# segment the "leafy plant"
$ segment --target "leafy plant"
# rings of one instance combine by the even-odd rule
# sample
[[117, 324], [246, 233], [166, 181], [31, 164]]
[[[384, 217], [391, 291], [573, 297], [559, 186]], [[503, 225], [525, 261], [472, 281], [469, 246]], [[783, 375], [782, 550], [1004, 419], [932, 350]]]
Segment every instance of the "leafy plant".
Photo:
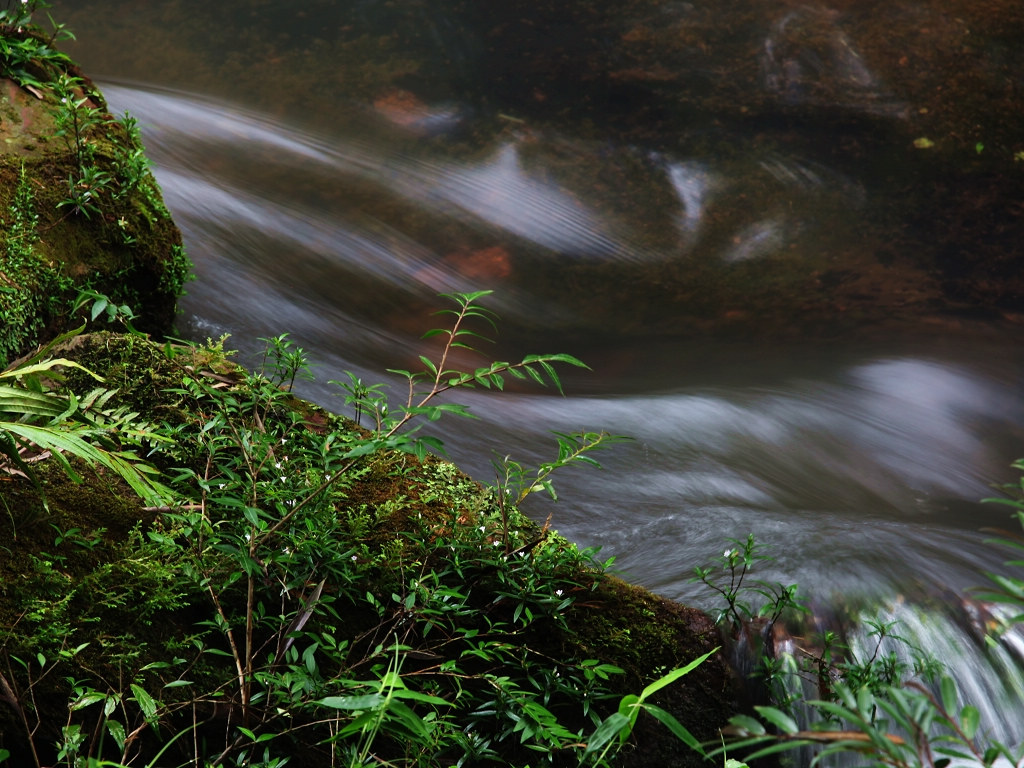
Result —
[[109, 121], [105, 109], [95, 105], [95, 96], [87, 91], [85, 81], [62, 71], [53, 82], [52, 87], [56, 101], [54, 112], [57, 137], [63, 138], [74, 159], [75, 169], [68, 177], [68, 195], [57, 207], [70, 207], [71, 211], [87, 218], [100, 213], [105, 198], [113, 196], [118, 180], [112, 173], [99, 167], [96, 163], [96, 148], [90, 136]]
[[[1024, 745], [1006, 745], [985, 730], [977, 707], [961, 703], [955, 680], [941, 672], [939, 664], [916, 649], [912, 667], [894, 655], [880, 652], [887, 637], [901, 641], [898, 624], [868, 621], [869, 635], [875, 639], [873, 650], [865, 659], [851, 658], [832, 636], [825, 637], [821, 656], [802, 669], [795, 663], [789, 668], [796, 673], [809, 670], [817, 679], [817, 689], [823, 696], [803, 700], [810, 722], [802, 725], [793, 717], [789, 703], [753, 707], [757, 717], [745, 714], [731, 718], [726, 741], [709, 755], [715, 758], [740, 751], [748, 762], [797, 749], [814, 749], [812, 767], [854, 752], [866, 764], [910, 768], [944, 768], [951, 765], [1024, 765]], [[1024, 579], [1015, 576], [991, 574], [992, 586], [976, 592], [980, 599], [1008, 606], [1013, 612], [1003, 618], [996, 635], [1024, 620]], [[1018, 522], [1024, 527], [1024, 479], [1017, 485], [1005, 486], [1011, 495], [984, 501], [1010, 506]], [[1024, 550], [1020, 539], [1003, 537], [994, 542], [1018, 551]], [[735, 594], [731, 587], [717, 590], [727, 598]], [[1021, 567], [1024, 560], [1015, 558], [1006, 565]], [[1012, 465], [1024, 472], [1024, 459]], [[837, 662], [832, 657], [834, 650], [841, 656]]]
[[[1024, 622], [1024, 578], [1013, 577], [993, 573], [988, 575], [992, 583], [990, 587], [978, 590], [978, 598], [1006, 606], [1013, 612], [1009, 615], [1001, 619], [1002, 626], [1000, 631], [1005, 632], [1008, 627]], [[1018, 524], [1024, 529], [1024, 458], [1013, 463], [1012, 467], [1022, 472], [1019, 483], [1002, 486], [1008, 493], [1008, 497], [995, 497], [983, 499], [987, 503], [1000, 504], [1010, 507]], [[1016, 552], [1024, 552], [1024, 540], [1019, 536], [1012, 538], [1005, 536], [991, 541]], [[1007, 562], [1005, 565], [1019, 568], [1024, 567], [1024, 556]]]
[[670, 671], [644, 688], [639, 695], [628, 695], [621, 700], [617, 711], [601, 722], [591, 735], [583, 755], [583, 762], [593, 759], [595, 765], [605, 765], [608, 754], [616, 744], [620, 748], [627, 742], [641, 712], [646, 712], [663, 724], [681, 741], [700, 754], [704, 754], [704, 749], [695, 737], [667, 711], [646, 701], [655, 693], [688, 674], [718, 651], [717, 647], [681, 668]]
[[[773, 559], [764, 553], [764, 548], [751, 533], [744, 541], [732, 539], [715, 566], [699, 567], [694, 568], [695, 577], [690, 581], [699, 581], [721, 596], [726, 603], [718, 611], [715, 618], [716, 625], [728, 620], [734, 633], [753, 619], [767, 618], [769, 625], [773, 623], [787, 610], [806, 611], [799, 596], [797, 585], [772, 584], [761, 580], [750, 581], [750, 575], [756, 564]], [[759, 606], [749, 602], [748, 593], [761, 599]]]
[[71, 309], [72, 316], [88, 307], [87, 317], [88, 321], [93, 322], [102, 317], [107, 323], [120, 323], [130, 334], [141, 335], [134, 328], [131, 322], [136, 316], [128, 304], [117, 304], [109, 297], [95, 290], [87, 288], [83, 288], [78, 291], [78, 296]]
[[54, 48], [54, 42], [74, 38], [63, 24], [56, 24], [51, 17], [52, 32], [48, 36], [33, 23], [34, 14], [40, 9], [50, 7], [46, 0], [6, 0], [6, 8], [0, 8], [0, 75], [11, 78], [41, 98], [41, 90], [53, 72], [65, 69], [70, 62], [69, 58]]
[[[580, 740], [581, 731], [562, 725], [560, 711], [568, 707], [574, 718], [596, 716], [589, 704], [602, 700], [601, 681], [617, 670], [594, 660], [554, 664], [527, 640], [546, 626], [568, 627], [563, 619], [578, 592], [599, 579], [592, 557], [526, 525], [508, 509], [500, 513], [484, 490], [469, 481], [424, 484], [419, 504], [442, 504], [441, 519], [425, 518], [376, 551], [364, 541], [375, 526], [388, 525], [386, 515], [407, 515], [402, 503], [357, 511], [367, 521], [356, 523], [344, 500], [362, 483], [396, 461], [395, 448], [423, 460], [423, 475], [433, 470], [426, 450], [441, 443], [415, 434], [413, 419], [429, 420], [466, 410], [436, 401], [441, 392], [468, 385], [500, 387], [505, 374], [559, 386], [553, 363], [579, 361], [564, 355], [529, 356], [519, 363], [496, 363], [467, 372], [448, 364], [449, 353], [476, 334], [465, 325], [471, 319], [494, 319], [474, 303], [486, 293], [453, 295], [452, 329], [429, 334], [445, 338], [437, 362], [425, 357], [423, 372], [402, 372], [410, 387], [407, 399], [393, 410], [352, 386], [350, 403], [370, 409], [376, 429], [365, 434], [338, 420], [311, 430], [294, 410], [290, 387], [310, 373], [304, 351], [285, 336], [270, 339], [257, 375], [243, 375], [238, 388], [230, 377], [186, 375], [177, 395], [198, 405], [202, 419], [174, 428], [176, 444], [202, 446], [201, 455], [175, 455], [182, 463], [172, 484], [190, 499], [188, 508], [167, 515], [168, 531], [150, 534], [182, 564], [185, 588], [204, 592], [212, 609], [208, 644], [222, 647], [232, 661], [239, 720], [243, 724], [225, 746], [224, 757], [252, 760], [303, 721], [322, 718], [323, 708], [335, 710], [330, 741], [354, 765], [383, 748], [393, 763], [435, 765], [442, 755], [485, 754], [499, 743], [525, 743], [550, 755]], [[342, 613], [369, 607], [377, 617], [361, 636], [338, 641]], [[346, 591], [372, 573], [379, 587], [368, 595]], [[461, 732], [453, 718], [456, 708], [472, 724], [473, 737]], [[550, 489], [549, 472], [572, 461], [567, 451], [540, 475]], [[340, 686], [350, 692], [331, 696], [328, 688]], [[589, 691], [585, 706], [570, 704]], [[418, 565], [418, 576], [410, 581], [407, 573]], [[366, 667], [373, 676], [355, 676]]]
[[[355, 408], [357, 419], [370, 416], [378, 448], [394, 448], [411, 451], [421, 459], [429, 449], [442, 450], [441, 442], [432, 437], [412, 438], [422, 426], [422, 420], [435, 421], [445, 414], [473, 417], [464, 405], [436, 402], [440, 395], [452, 389], [480, 387], [502, 391], [507, 378], [532, 381], [542, 386], [552, 385], [561, 393], [561, 382], [554, 365], [563, 364], [575, 367], [587, 367], [579, 359], [567, 354], [528, 355], [516, 363], [497, 361], [469, 371], [451, 367], [450, 359], [456, 350], [477, 351], [473, 346], [477, 339], [488, 340], [481, 332], [468, 326], [474, 319], [490, 329], [495, 329], [496, 314], [477, 303], [493, 291], [441, 295], [456, 304], [456, 308], [440, 310], [437, 314], [454, 318], [450, 328], [432, 329], [423, 338], [442, 337], [444, 344], [436, 361], [425, 355], [419, 356], [424, 368], [416, 372], [394, 369], [388, 371], [403, 377], [407, 383], [407, 393], [404, 401], [394, 406], [389, 400], [383, 387], [378, 385], [368, 387], [350, 373], [348, 381], [334, 382], [346, 390], [345, 403]], [[415, 419], [421, 419], [421, 424], [405, 429]]]
[[48, 317], [58, 309], [61, 298], [67, 289], [68, 281], [37, 252], [39, 218], [29, 177], [23, 164], [19, 170], [18, 181], [8, 207], [6, 238], [1, 251], [5, 257], [0, 275], [0, 365], [5, 365], [7, 360], [23, 352], [26, 344], [34, 344]]
[[[679, 735], [689, 731], [650, 701], [655, 692], [693, 668], [674, 673], [616, 707], [611, 682], [624, 671], [586, 648], [569, 616], [603, 583], [603, 568], [594, 549], [582, 551], [520, 515], [514, 504], [535, 487], [553, 494], [552, 474], [600, 444], [598, 433], [560, 437], [558, 456], [535, 470], [519, 466], [500, 495], [481, 486], [426, 451], [437, 444], [412, 431], [416, 424], [449, 413], [438, 396], [449, 388], [497, 384], [510, 370], [557, 387], [557, 354], [464, 370], [444, 358], [466, 335], [479, 293], [459, 296], [440, 350], [420, 372], [405, 375], [413, 394], [390, 411], [359, 393], [377, 428], [367, 431], [296, 400], [289, 389], [311, 372], [305, 353], [286, 336], [271, 338], [257, 374], [229, 366], [222, 348], [188, 349], [168, 343], [166, 362], [181, 385], [168, 392], [150, 458], [165, 471], [174, 498], [125, 550], [136, 554], [137, 589], [119, 593], [113, 573], [101, 562], [73, 580], [100, 606], [133, 605], [150, 617], [157, 597], [169, 607], [163, 620], [188, 623], [187, 637], [150, 649], [140, 648], [111, 671], [100, 650], [67, 687], [70, 708], [61, 733], [61, 757], [35, 766], [170, 764], [282, 766], [301, 744], [325, 764], [410, 766], [602, 764], [624, 743], [642, 710], [668, 724]], [[108, 539], [65, 524], [51, 553], [40, 553], [34, 567], [38, 578], [70, 596], [59, 604], [30, 599], [23, 609], [41, 647], [81, 646], [74, 596], [83, 594], [64, 574], [79, 558], [102, 559]], [[23, 726], [31, 742], [38, 726], [31, 703], [44, 671], [49, 681], [71, 666], [47, 665], [11, 650], [28, 665], [4, 676], [28, 717]], [[625, 718], [599, 732], [600, 745], [588, 738], [615, 710]]]
[[[807, 705], [825, 717], [808, 729], [802, 729], [793, 718], [778, 708], [767, 706], [756, 706], [757, 715], [776, 730], [771, 733], [759, 719], [740, 714], [730, 720], [732, 738], [727, 746], [730, 751], [743, 751], [747, 762], [794, 749], [813, 746], [819, 749], [812, 761], [813, 766], [841, 754], [856, 753], [866, 757], [873, 764], [898, 768], [943, 768], [954, 760], [976, 765], [990, 766], [1001, 760], [1012, 766], [1024, 765], [1024, 746], [1013, 748], [996, 742], [987, 745], [981, 730], [978, 710], [971, 706], [958, 707], [955, 683], [948, 677], [942, 679], [939, 696], [918, 682], [911, 681], [898, 686], [884, 686], [873, 692], [869, 687], [851, 688], [843, 684], [836, 685], [834, 699], [807, 701]], [[724, 748], [711, 752], [712, 756], [724, 754]]]
[[47, 358], [46, 353], [67, 337], [61, 337], [23, 362], [0, 373], [0, 472], [21, 474], [34, 480], [35, 476], [30, 465], [43, 457], [51, 457], [60, 464], [70, 478], [76, 481], [82, 480], [71, 459], [77, 459], [92, 467], [103, 467], [122, 479], [143, 499], [152, 504], [162, 504], [168, 497], [168, 490], [156, 480], [154, 470], [143, 463], [130, 448], [144, 439], [155, 439], [154, 435], [135, 420], [137, 415], [124, 409], [106, 407], [113, 392], [98, 387], [83, 398], [44, 390], [40, 378], [60, 379], [59, 367], [81, 369], [99, 381], [103, 379], [78, 364], [62, 358]]
[[[554, 501], [558, 499], [550, 476], [558, 470], [577, 463], [599, 469], [601, 465], [588, 454], [608, 447], [629, 438], [602, 433], [590, 432], [572, 434], [555, 432], [558, 448], [557, 457], [553, 461], [543, 463], [533, 470], [507, 456], [493, 463], [496, 476], [495, 490], [503, 520], [503, 526], [507, 530], [507, 510], [511, 507], [518, 507], [530, 494], [545, 491]], [[553, 511], [544, 523], [543, 530], [547, 530], [552, 518]], [[511, 550], [507, 537], [504, 542], [506, 553]]]
[[0, 288], [0, 318], [3, 322], [3, 327], [0, 331], [0, 361], [16, 353], [25, 335], [34, 336], [42, 325], [41, 308], [35, 296], [35, 278], [44, 273], [44, 267], [33, 249], [39, 237], [37, 230], [38, 216], [35, 210], [32, 192], [23, 164], [19, 174], [19, 180], [9, 207], [7, 238], [4, 244], [5, 260]]

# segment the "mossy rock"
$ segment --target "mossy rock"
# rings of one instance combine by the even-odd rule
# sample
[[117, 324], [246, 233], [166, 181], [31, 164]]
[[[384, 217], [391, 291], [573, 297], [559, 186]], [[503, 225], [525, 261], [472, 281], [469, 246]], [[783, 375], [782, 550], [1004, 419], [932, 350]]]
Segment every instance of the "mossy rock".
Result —
[[[54, 79], [38, 88], [0, 77], [0, 365], [83, 321], [93, 302], [77, 313], [71, 311], [80, 291], [89, 291], [108, 297], [114, 306], [126, 305], [138, 315], [133, 324], [140, 330], [157, 334], [169, 332], [175, 316], [177, 299], [190, 270], [179, 231], [163, 203], [160, 190], [128, 125], [112, 117], [102, 96], [91, 81], [70, 64], [64, 74], [74, 85], [62, 102]], [[61, 120], [61, 111], [67, 117], [71, 108], [84, 118], [78, 135]]]
[[[55, 647], [80, 648], [33, 691], [44, 722], [65, 723], [71, 691], [65, 679], [116, 680], [128, 670], [190, 654], [189, 643], [212, 614], [203, 594], [180, 592], [181, 577], [170, 574], [177, 565], [148, 545], [148, 533], [168, 530], [159, 510], [146, 509], [117, 478], [82, 470], [83, 483], [74, 483], [50, 461], [37, 464], [47, 506], [27, 479], [13, 476], [0, 482], [0, 543], [0, 627], [0, 654], [31, 659], [41, 648], [52, 659]], [[507, 524], [556, 570], [547, 572], [576, 597], [564, 624], [544, 618], [509, 639], [535, 658], [563, 661], [590, 659], [624, 669], [610, 681], [610, 699], [594, 704], [610, 712], [621, 694], [636, 693], [669, 670], [686, 664], [721, 644], [708, 616], [581, 565], [571, 543], [510, 510]], [[375, 594], [383, 604], [430, 569], [449, 569], [449, 542], [492, 525], [486, 509], [495, 502], [491, 494], [448, 462], [435, 458], [379, 453], [334, 500], [333, 514], [368, 564], [358, 584], [325, 584], [325, 594]], [[181, 389], [185, 377], [202, 377], [233, 397], [246, 398], [247, 377], [216, 349], [165, 348], [138, 336], [101, 333], [78, 337], [57, 352], [105, 375], [109, 385], [118, 386], [117, 403], [173, 426], [211, 417], [207, 405], [197, 405]], [[653, 699], [703, 740], [712, 740], [735, 710], [732, 675], [722, 656], [716, 655]], [[623, 765], [696, 766], [703, 761], [650, 718], [640, 718], [632, 748], [620, 756]], [[510, 582], [497, 579], [493, 565], [470, 566], [473, 598], [482, 626], [509, 620], [515, 603], [500, 596]], [[269, 413], [262, 418], [284, 418], [310, 434], [359, 429], [351, 422], [296, 398], [285, 398], [290, 414]], [[336, 640], [357, 649], [370, 642], [381, 619], [370, 604], [345, 603], [345, 621], [334, 629]], [[234, 669], [225, 644], [223, 656], [203, 654], [188, 675], [196, 687], [233, 679]], [[22, 729], [12, 708], [0, 706], [0, 733], [12, 734], [0, 744], [18, 758], [29, 759], [17, 735]], [[330, 763], [323, 751], [297, 740], [293, 764], [317, 768]], [[245, 591], [236, 586], [218, 595], [228, 616], [244, 615]], [[178, 461], [204, 466], [202, 446], [179, 445], [173, 454]], [[406, 637], [412, 649], [423, 639], [425, 664], [437, 664], [426, 633]], [[66, 382], [75, 389], [96, 384], [86, 375], [73, 372]], [[199, 713], [223, 733], [224, 723], [213, 709]], [[575, 729], [592, 727], [582, 719], [566, 723]], [[59, 730], [46, 733], [47, 744], [59, 741]], [[413, 655], [402, 673], [416, 673]], [[24, 679], [10, 681], [23, 691]], [[501, 667], [486, 672], [501, 676]]]

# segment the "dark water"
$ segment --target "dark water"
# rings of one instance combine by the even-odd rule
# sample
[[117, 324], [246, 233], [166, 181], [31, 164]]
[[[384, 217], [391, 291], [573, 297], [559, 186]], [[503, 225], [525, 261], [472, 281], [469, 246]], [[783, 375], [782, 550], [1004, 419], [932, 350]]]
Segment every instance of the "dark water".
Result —
[[[899, 618], [922, 646], [955, 663], [964, 687], [1003, 739], [1024, 739], [1017, 715], [1024, 697], [1020, 640], [983, 653], [966, 617], [970, 590], [1007, 557], [987, 542], [987, 529], [1011, 527], [1006, 507], [977, 503], [1015, 475], [1008, 465], [1024, 453], [1019, 267], [1022, 122], [1018, 96], [1024, 81], [1024, 21], [1015, 5], [901, 2], [852, 4], [636, 2], [597, 4], [415, 2], [195, 3], [150, 1], [54, 4], [80, 37], [72, 52], [101, 84], [112, 106], [138, 115], [169, 207], [182, 227], [198, 277], [182, 304], [181, 331], [199, 339], [230, 333], [234, 344], [252, 351], [256, 338], [288, 331], [312, 354], [320, 383], [351, 369], [370, 382], [432, 350], [421, 338], [444, 291], [495, 289], [492, 305], [503, 317], [496, 357], [561, 350], [584, 358], [593, 370], [567, 376], [567, 398], [543, 392], [463, 393], [481, 420], [440, 426], [453, 458], [484, 481], [496, 453], [533, 463], [554, 457], [549, 431], [606, 430], [636, 438], [603, 457], [606, 472], [565, 472], [554, 526], [581, 545], [601, 545], [628, 577], [672, 598], [707, 605], [709, 597], [688, 581], [693, 569], [752, 531], [778, 558], [763, 576], [800, 584], [819, 610]], [[317, 384], [307, 394], [329, 406], [341, 404], [330, 384]], [[530, 511], [544, 518], [553, 508], [539, 501]]]

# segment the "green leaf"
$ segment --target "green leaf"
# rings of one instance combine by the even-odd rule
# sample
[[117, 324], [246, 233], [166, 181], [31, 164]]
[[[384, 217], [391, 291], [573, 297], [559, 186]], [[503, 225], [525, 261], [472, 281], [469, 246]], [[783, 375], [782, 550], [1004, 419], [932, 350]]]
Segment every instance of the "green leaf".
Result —
[[863, 716], [870, 716], [871, 712], [875, 705], [876, 700], [870, 689], [865, 686], [859, 689], [856, 694], [856, 703], [857, 711]]
[[[20, 366], [0, 372], [0, 379], [11, 378], [19, 378], [45, 372], [53, 373], [54, 367], [68, 367], [78, 369], [93, 377], [96, 381], [103, 382], [103, 378], [86, 367], [76, 362], [63, 358], [49, 359], [38, 363], [40, 358], [38, 354]], [[76, 332], [65, 335], [59, 338], [65, 340], [84, 330], [84, 326]]]
[[657, 706], [649, 704], [644, 704], [644, 709], [656, 719], [668, 728], [677, 738], [699, 754], [704, 755], [704, 751], [700, 743], [673, 715]]
[[[749, 754], [745, 755], [747, 762], [752, 762], [761, 758], [775, 754], [795, 749], [812, 744], [812, 742], [807, 740], [797, 739], [799, 740], [788, 740], [775, 743]], [[863, 742], [858, 742], [859, 749], [863, 747]]]
[[745, 734], [756, 736], [762, 736], [766, 734], [766, 730], [761, 722], [752, 717], [745, 715], [735, 715], [728, 720], [733, 727], [738, 729]]
[[391, 691], [391, 697], [418, 701], [431, 704], [445, 706], [454, 706], [445, 699], [439, 697], [418, 692], [403, 688], [396, 688]]
[[946, 711], [950, 713], [954, 712], [957, 704], [957, 695], [955, 683], [951, 677], [944, 676], [941, 681], [940, 687], [943, 706]]
[[786, 734], [791, 735], [799, 732], [799, 727], [793, 719], [777, 708], [765, 706], [755, 706], [754, 708], [760, 716]]
[[89, 706], [100, 701], [105, 701], [107, 697], [105, 694], [93, 691], [84, 694], [71, 705], [71, 710], [78, 710]]
[[136, 683], [132, 683], [130, 686], [135, 700], [139, 705], [144, 717], [149, 724], [155, 723], [158, 704], [146, 690]]
[[265, 523], [261, 519], [260, 514], [260, 510], [256, 508], [248, 506], [244, 506], [242, 511], [245, 518], [251, 525], [257, 528], [261, 528], [265, 527]]
[[123, 751], [127, 737], [124, 726], [120, 722], [107, 719], [106, 726], [108, 732], [114, 740], [119, 751]]
[[435, 363], [428, 357], [424, 355], [420, 355], [419, 358], [421, 362], [425, 367], [433, 376], [437, 376], [437, 369]]
[[[932, 745], [935, 753], [945, 755], [949, 758], [966, 761], [969, 764], [977, 766], [976, 759], [969, 751]], [[945, 762], [948, 764], [950, 761], [948, 758]], [[936, 766], [939, 764], [937, 760]]]
[[960, 713], [961, 723], [961, 727], [967, 740], [973, 740], [980, 724], [980, 712], [976, 707], [968, 705], [963, 708]]
[[641, 701], [692, 671], [719, 650], [717, 647], [682, 667], [673, 670], [644, 688], [641, 694]]
[[76, 434], [63, 428], [53, 427], [43, 427], [20, 423], [4, 422], [4, 431], [17, 435], [44, 450], [49, 450], [61, 464], [63, 468], [73, 479], [77, 478], [67, 461], [60, 453], [65, 452], [77, 457], [94, 466], [98, 464], [113, 471], [129, 484], [137, 494], [152, 505], [160, 505], [171, 496], [170, 491], [158, 483], [145, 477], [134, 464], [120, 455], [96, 446], [86, 440], [83, 436], [91, 436], [91, 432], [78, 430], [82, 434]]
[[632, 728], [630, 719], [619, 712], [615, 712], [599, 724], [588, 740], [584, 756], [593, 754], [604, 748], [610, 741], [618, 736], [621, 740], [623, 733], [627, 739]]
[[68, 399], [45, 393], [34, 392], [20, 387], [13, 387], [6, 385], [0, 385], [0, 411], [14, 414], [52, 418], [56, 418], [65, 413], [68, 407]]
[[390, 701], [387, 710], [389, 717], [403, 726], [409, 731], [412, 736], [421, 739], [426, 738], [429, 734], [430, 729], [423, 719], [407, 706], [399, 701]]
[[618, 708], [618, 712], [630, 718], [631, 723], [635, 723], [637, 708], [641, 701], [640, 697], [634, 694], [628, 694], [621, 699]]
[[450, 299], [459, 304], [465, 306], [473, 303], [479, 299], [493, 294], [494, 290], [480, 290], [480, 291], [465, 293], [455, 293], [451, 294], [445, 293], [440, 294], [442, 298]]
[[90, 318], [93, 322], [107, 307], [110, 301], [105, 297], [101, 297], [94, 302], [90, 314]]
[[383, 696], [378, 693], [360, 695], [327, 697], [319, 700], [317, 703], [328, 708], [344, 710], [370, 710], [379, 707], [385, 700]]

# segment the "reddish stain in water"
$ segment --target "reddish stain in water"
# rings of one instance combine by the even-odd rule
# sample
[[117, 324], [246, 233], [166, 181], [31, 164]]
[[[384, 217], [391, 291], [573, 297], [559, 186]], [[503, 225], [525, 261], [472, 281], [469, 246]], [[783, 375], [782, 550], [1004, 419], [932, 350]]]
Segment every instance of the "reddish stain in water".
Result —
[[511, 273], [511, 258], [507, 250], [501, 246], [493, 246], [487, 248], [470, 251], [457, 251], [444, 257], [444, 263], [464, 277], [478, 280], [491, 280], [507, 278]]

